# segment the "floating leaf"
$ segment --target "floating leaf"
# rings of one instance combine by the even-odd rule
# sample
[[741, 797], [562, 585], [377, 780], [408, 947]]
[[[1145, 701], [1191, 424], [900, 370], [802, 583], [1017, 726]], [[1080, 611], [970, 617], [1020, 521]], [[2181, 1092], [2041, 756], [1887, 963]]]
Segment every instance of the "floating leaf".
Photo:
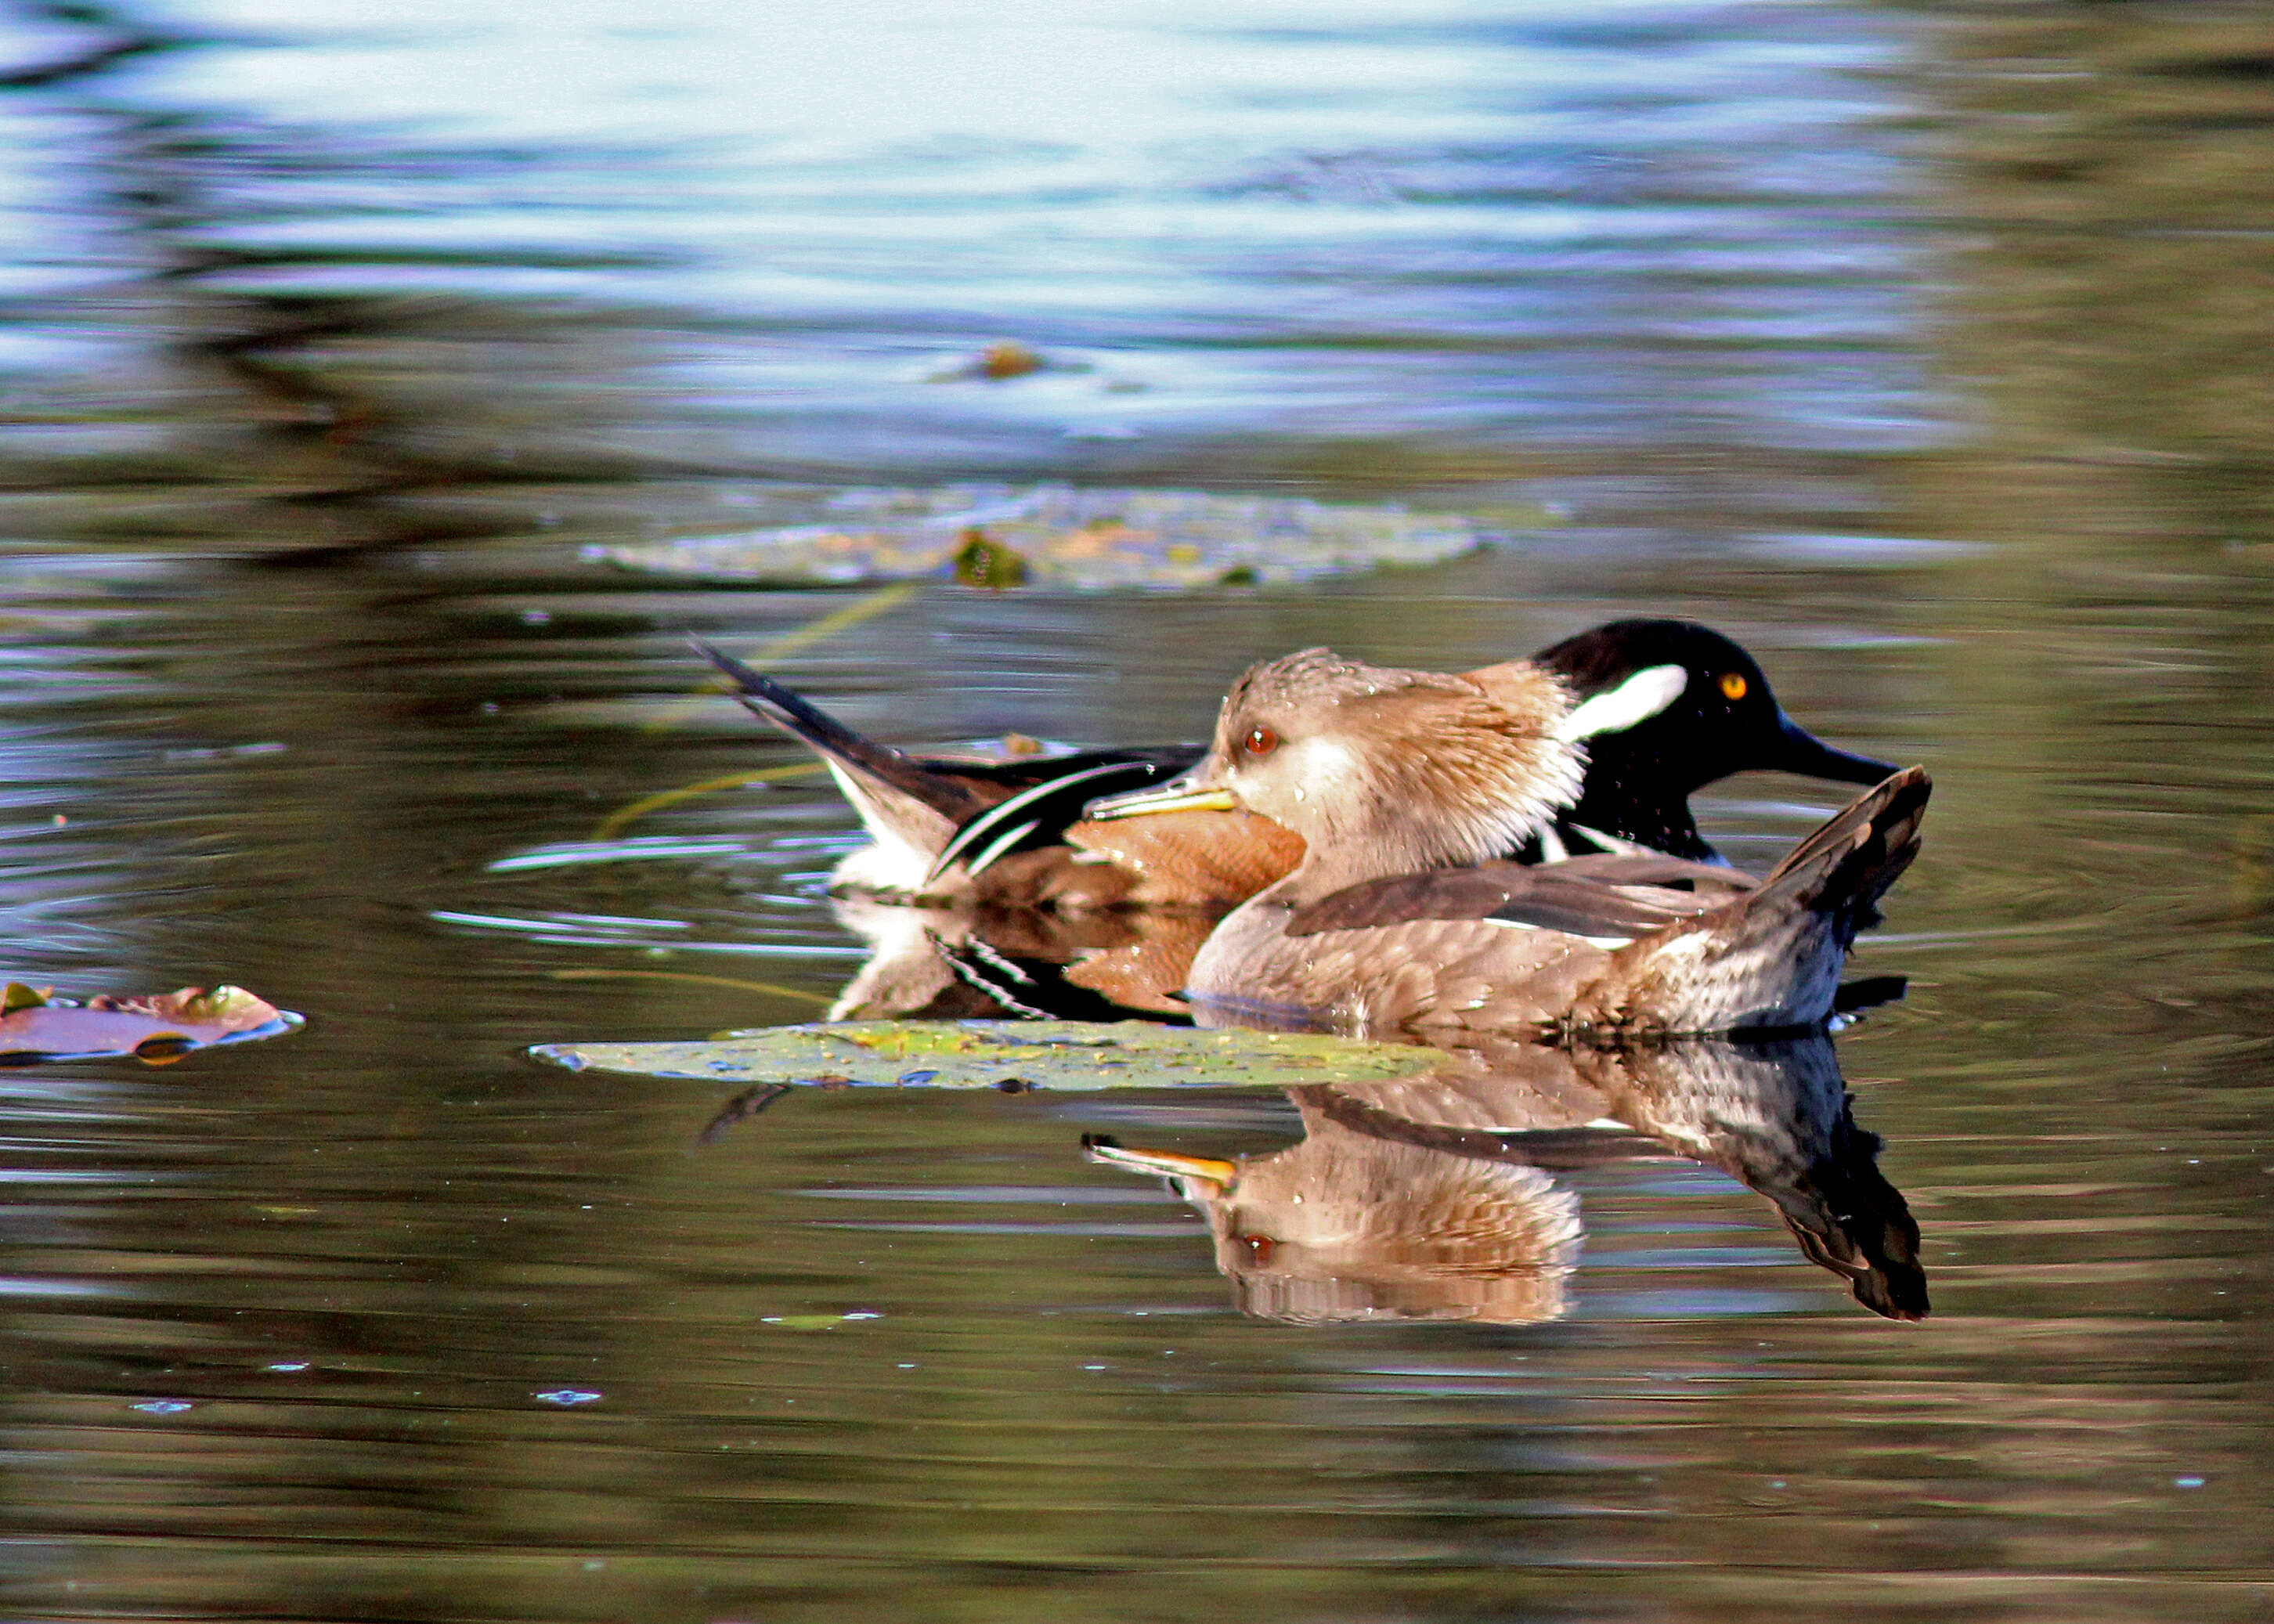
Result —
[[577, 1071], [585, 1067], [734, 1085], [805, 1084], [824, 1086], [1099, 1089], [1111, 1087], [1285, 1086], [1392, 1080], [1429, 1071], [1444, 1059], [1434, 1049], [1354, 1041], [1325, 1034], [1168, 1027], [1144, 1023], [974, 1021], [817, 1023], [734, 1033], [711, 1041], [551, 1044], [534, 1047], [531, 1056]]
[[0, 999], [0, 1060], [14, 1064], [46, 1060], [131, 1056], [160, 1064], [205, 1046], [275, 1036], [302, 1026], [303, 1017], [278, 1009], [243, 989], [224, 985], [213, 989], [186, 988], [172, 993], [121, 997], [102, 995], [81, 1003], [47, 997], [13, 982]]
[[873, 1317], [835, 1313], [813, 1313], [761, 1317], [760, 1323], [780, 1329], [794, 1331], [820, 1331], [833, 1330], [854, 1320]]
[[209, 990], [185, 988], [178, 992], [153, 997], [111, 1001], [107, 1007], [169, 1015], [188, 1023], [238, 1030], [275, 1019], [280, 1011], [243, 988], [224, 984]]
[[1495, 537], [1464, 517], [1404, 509], [1182, 492], [964, 485], [928, 489], [866, 488], [840, 492], [822, 507], [818, 523], [729, 535], [599, 547], [591, 554], [629, 569], [719, 580], [803, 583], [951, 577], [995, 589], [1023, 584], [1095, 589], [1126, 587], [1164, 589], [1294, 583], [1389, 565], [1427, 564], [1470, 553]]

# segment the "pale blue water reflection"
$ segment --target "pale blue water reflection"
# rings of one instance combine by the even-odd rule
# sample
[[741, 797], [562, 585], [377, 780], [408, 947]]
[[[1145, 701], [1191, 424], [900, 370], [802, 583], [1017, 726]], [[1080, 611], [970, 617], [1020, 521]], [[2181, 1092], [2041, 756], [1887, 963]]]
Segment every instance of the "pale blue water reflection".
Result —
[[[449, 7], [181, 8], [189, 48], [141, 56], [18, 120], [37, 170], [20, 177], [19, 228], [51, 255], [56, 213], [79, 215], [107, 273], [162, 272], [207, 299], [500, 297], [596, 303], [652, 341], [644, 381], [666, 412], [704, 426], [680, 452], [871, 478], [895, 467], [1088, 465], [1087, 444], [1174, 443], [1261, 428], [1318, 438], [1449, 437], [1427, 455], [1508, 454], [1511, 439], [1664, 439], [1889, 448], [1937, 439], [1937, 403], [1904, 335], [1916, 316], [1899, 160], [1916, 106], [1889, 71], [1906, 47], [1899, 18], [1787, 7], [1772, 31], [1747, 7], [1623, 5], [1594, 11], [1285, 7], [1196, 11], [1140, 3], [1088, 7], [579, 7], [538, 20]], [[1088, 369], [960, 388], [916, 387], [960, 354], [1007, 333]]]

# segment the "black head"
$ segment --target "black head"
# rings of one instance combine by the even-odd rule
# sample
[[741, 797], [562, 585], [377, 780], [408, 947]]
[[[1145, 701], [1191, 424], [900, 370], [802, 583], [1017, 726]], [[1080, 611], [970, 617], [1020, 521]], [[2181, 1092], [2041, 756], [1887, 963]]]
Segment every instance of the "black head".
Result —
[[1559, 643], [1532, 658], [1564, 679], [1583, 705], [1575, 726], [1589, 749], [1591, 780], [1600, 767], [1647, 772], [1666, 793], [1681, 797], [1738, 771], [1774, 770], [1856, 784], [1875, 784], [1896, 771], [1894, 765], [1827, 747], [1786, 717], [1758, 664], [1734, 641], [1699, 623], [1675, 620], [1641, 619], [1612, 622]]

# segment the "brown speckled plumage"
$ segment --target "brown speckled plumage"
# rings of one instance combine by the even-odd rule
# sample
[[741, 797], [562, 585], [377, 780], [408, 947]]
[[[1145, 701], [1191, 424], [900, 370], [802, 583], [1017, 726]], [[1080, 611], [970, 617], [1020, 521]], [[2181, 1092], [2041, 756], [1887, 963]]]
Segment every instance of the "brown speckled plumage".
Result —
[[[1309, 892], [1319, 896], [1359, 878], [1481, 860], [1519, 844], [1577, 796], [1584, 769], [1583, 753], [1554, 735], [1555, 726], [1570, 709], [1570, 695], [1552, 674], [1518, 662], [1459, 675], [1381, 667], [1314, 648], [1253, 667], [1235, 684], [1222, 709], [1213, 748], [1189, 779], [1232, 788], [1245, 808], [1300, 832], [1312, 852], [1305, 866]], [[1255, 728], [1269, 729], [1285, 741], [1276, 756], [1252, 761], [1241, 742]], [[1344, 871], [1354, 855], [1370, 872]]]
[[[1638, 901], [1673, 921], [1638, 937], [1544, 928], [1521, 918], [1442, 917], [1425, 883], [1414, 888], [1414, 918], [1294, 935], [1294, 918], [1353, 886], [1375, 885], [1417, 870], [1479, 863], [1551, 816], [1579, 772], [1579, 752], [1555, 733], [1569, 701], [1551, 677], [1501, 667], [1491, 680], [1388, 670], [1313, 650], [1253, 668], [1227, 695], [1210, 755], [1177, 787], [1184, 798], [1216, 793], [1297, 832], [1307, 845], [1301, 866], [1229, 915], [1196, 957], [1187, 986], [1203, 1023], [1284, 1022], [1302, 1015], [1355, 1032], [1528, 1031], [1588, 1041], [1813, 1026], [1828, 1018], [1845, 951], [1878, 898], [1915, 855], [1928, 782], [1919, 769], [1898, 772], [1805, 840], [1759, 889], [1725, 901], [1709, 890], [1619, 886], [1606, 891], [1606, 918], [1630, 920]], [[1178, 798], [1166, 790], [1100, 803], [1123, 816]]]

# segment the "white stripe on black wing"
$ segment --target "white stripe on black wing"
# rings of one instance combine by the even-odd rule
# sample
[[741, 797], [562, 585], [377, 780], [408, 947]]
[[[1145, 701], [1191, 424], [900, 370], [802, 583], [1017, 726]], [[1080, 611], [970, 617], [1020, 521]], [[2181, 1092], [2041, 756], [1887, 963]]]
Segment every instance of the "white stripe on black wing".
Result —
[[925, 883], [930, 884], [969, 853], [977, 853], [966, 864], [967, 874], [975, 876], [1048, 824], [1054, 834], [1076, 820], [1090, 801], [1118, 789], [1140, 787], [1162, 775], [1165, 769], [1157, 763], [1137, 760], [1110, 762], [1043, 780], [988, 808], [960, 826], [934, 863]]

